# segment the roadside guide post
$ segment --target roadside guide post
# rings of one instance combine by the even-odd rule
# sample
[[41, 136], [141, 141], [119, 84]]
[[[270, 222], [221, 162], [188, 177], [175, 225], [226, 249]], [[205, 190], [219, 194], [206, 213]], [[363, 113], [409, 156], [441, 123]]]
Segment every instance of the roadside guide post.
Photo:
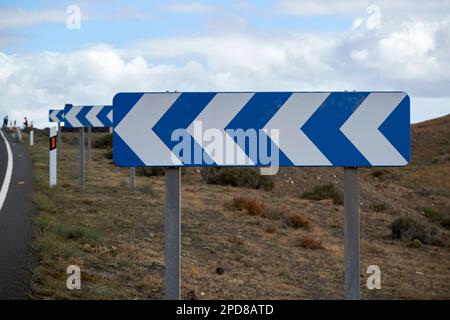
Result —
[[56, 141], [57, 131], [55, 126], [51, 126], [53, 127], [50, 127], [49, 138], [49, 186], [52, 187], [56, 186], [57, 182], [57, 143]]
[[34, 144], [34, 132], [33, 123], [31, 122], [29, 134], [29, 142], [30, 146], [33, 146]]

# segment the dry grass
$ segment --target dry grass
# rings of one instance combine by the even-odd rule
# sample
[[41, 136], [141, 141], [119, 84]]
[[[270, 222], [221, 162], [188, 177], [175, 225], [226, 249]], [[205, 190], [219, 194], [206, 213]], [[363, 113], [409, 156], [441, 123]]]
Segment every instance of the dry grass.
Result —
[[235, 197], [232, 202], [232, 206], [235, 210], [240, 211], [244, 211], [246, 214], [258, 216], [263, 216], [264, 212], [265, 212], [265, 208], [262, 202], [257, 199], [253, 197]]
[[317, 250], [322, 248], [322, 246], [321, 241], [315, 239], [307, 236], [304, 236], [296, 240], [296, 246], [311, 250]]
[[276, 233], [277, 231], [277, 230], [276, 226], [275, 226], [271, 224], [272, 225], [268, 225], [265, 229], [265, 233], [266, 232], [270, 234]]

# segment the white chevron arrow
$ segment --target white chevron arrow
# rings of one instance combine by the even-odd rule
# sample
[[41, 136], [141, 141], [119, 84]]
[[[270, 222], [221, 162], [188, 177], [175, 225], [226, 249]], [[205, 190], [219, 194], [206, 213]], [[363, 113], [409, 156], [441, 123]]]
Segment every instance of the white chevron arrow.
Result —
[[177, 99], [181, 93], [162, 93], [160, 94], [144, 94], [134, 106], [115, 128], [114, 130], [135, 153], [146, 166], [159, 165], [178, 165], [182, 164], [171, 151], [160, 139], [155, 133], [152, 128], [160, 119]]
[[59, 110], [53, 110], [50, 112], [50, 116], [51, 122], [59, 122], [58, 118], [57, 117], [57, 112], [58, 114]]
[[340, 129], [347, 137], [372, 165], [406, 165], [407, 161], [403, 157], [378, 129], [382, 124], [405, 97], [407, 94], [399, 92], [400, 93], [371, 93], [366, 98], [353, 113]]
[[92, 127], [102, 127], [104, 126], [102, 122], [97, 118], [98, 113], [101, 111], [104, 106], [93, 106], [90, 111], [86, 114], [86, 119], [91, 123]]
[[[225, 128], [237, 114], [246, 104], [255, 93], [217, 93], [210, 102], [191, 124], [187, 129], [188, 133], [195, 139], [200, 146], [204, 146], [202, 135], [206, 130], [213, 129], [220, 130], [224, 139], [223, 145], [226, 150], [210, 150], [204, 148], [205, 152], [212, 158], [217, 165], [254, 165], [254, 163], [234, 141], [232, 137], [224, 131]], [[194, 122], [201, 122], [202, 131], [199, 136], [194, 130]], [[233, 147], [234, 153], [229, 149]]]
[[83, 127], [83, 126], [80, 121], [76, 118], [76, 116], [79, 112], [81, 109], [81, 107], [77, 106], [73, 106], [67, 114], [65, 114], [65, 119], [69, 122], [71, 123], [72, 127]]
[[[290, 160], [295, 165], [311, 165], [315, 166], [324, 165], [331, 165], [330, 161], [325, 157], [315, 145], [304, 133], [301, 128], [314, 113], [327, 97], [331, 93], [321, 92], [316, 93], [293, 93], [280, 109], [265, 126], [263, 130], [271, 137], [271, 129], [279, 129], [278, 146]], [[276, 143], [277, 138], [272, 141]]]
[[113, 115], [112, 111], [112, 107], [110, 111], [107, 115], [107, 117], [111, 122], [112, 124], [113, 120], [112, 115]]

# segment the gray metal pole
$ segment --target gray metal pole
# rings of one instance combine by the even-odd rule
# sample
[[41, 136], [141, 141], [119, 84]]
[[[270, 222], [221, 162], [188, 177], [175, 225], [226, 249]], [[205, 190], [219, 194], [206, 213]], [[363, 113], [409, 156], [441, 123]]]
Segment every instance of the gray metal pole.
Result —
[[59, 121], [58, 123], [57, 141], [57, 156], [58, 160], [61, 160], [61, 152], [62, 140], [62, 136], [61, 125]]
[[345, 271], [345, 298], [349, 300], [360, 300], [360, 233], [359, 210], [359, 193], [358, 172], [358, 168], [344, 168], [344, 249]]
[[165, 169], [165, 177], [166, 181], [165, 186], [165, 298], [168, 300], [180, 300], [181, 251], [181, 172], [180, 167], [171, 167]]
[[92, 127], [88, 127], [88, 160], [91, 161], [92, 159]]
[[130, 167], [130, 191], [133, 192], [135, 191], [135, 167]]
[[80, 128], [79, 130], [80, 134], [79, 140], [80, 164], [80, 191], [83, 192], [84, 192], [85, 188], [85, 176], [84, 167], [85, 163], [84, 146], [84, 128]]

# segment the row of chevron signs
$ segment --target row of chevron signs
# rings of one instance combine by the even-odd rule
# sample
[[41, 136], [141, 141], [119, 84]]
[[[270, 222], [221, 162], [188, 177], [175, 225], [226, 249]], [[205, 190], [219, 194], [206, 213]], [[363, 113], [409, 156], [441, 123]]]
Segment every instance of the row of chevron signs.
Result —
[[64, 123], [65, 127], [73, 128], [86, 127], [112, 127], [113, 114], [112, 111], [112, 106], [80, 106], [66, 105], [64, 109]]
[[50, 109], [49, 112], [49, 122], [64, 122], [64, 109]]

